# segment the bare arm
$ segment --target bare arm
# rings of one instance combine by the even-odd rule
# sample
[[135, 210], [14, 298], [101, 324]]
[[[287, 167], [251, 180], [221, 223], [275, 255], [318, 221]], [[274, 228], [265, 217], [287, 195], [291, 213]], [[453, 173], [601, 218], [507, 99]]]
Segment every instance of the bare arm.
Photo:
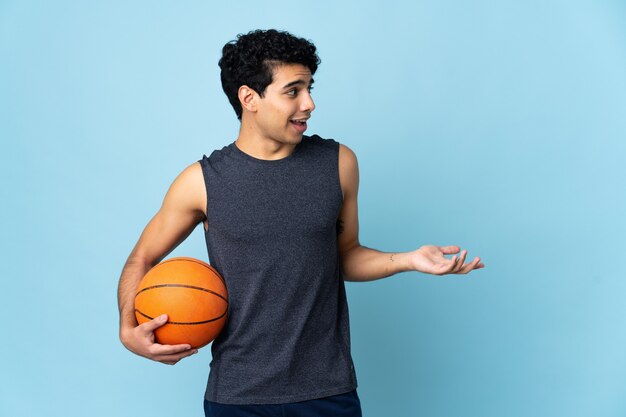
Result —
[[407, 271], [416, 271], [438, 275], [449, 274], [466, 274], [472, 270], [484, 267], [479, 258], [475, 258], [471, 263], [464, 263], [467, 251], [462, 251], [459, 257], [455, 256], [451, 259], [445, 258], [445, 254], [459, 254], [460, 248], [456, 246], [439, 247], [432, 245], [426, 245], [414, 251], [402, 253], [384, 253], [361, 245], [358, 238], [358, 209], [357, 204], [358, 196], [359, 174], [357, 158], [353, 151], [344, 145], [340, 145], [339, 158], [340, 181], [344, 197], [343, 205], [338, 220], [338, 248], [345, 281], [369, 281], [391, 276], [397, 273]]
[[197, 352], [188, 345], [162, 345], [155, 343], [154, 330], [166, 323], [167, 318], [162, 316], [138, 326], [134, 313], [134, 298], [136, 289], [144, 275], [184, 240], [205, 217], [206, 193], [200, 163], [194, 163], [185, 169], [174, 181], [170, 187], [159, 210], [147, 225], [127, 260], [120, 277], [118, 289], [118, 301], [120, 316], [120, 339], [127, 348], [138, 355], [172, 365], [185, 357]]

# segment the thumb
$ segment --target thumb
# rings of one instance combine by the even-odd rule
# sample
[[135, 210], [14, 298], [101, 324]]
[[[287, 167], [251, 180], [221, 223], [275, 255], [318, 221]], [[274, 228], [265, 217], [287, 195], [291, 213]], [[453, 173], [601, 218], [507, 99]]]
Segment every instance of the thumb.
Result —
[[148, 322], [144, 323], [141, 325], [146, 332], [151, 332], [167, 323], [168, 318], [167, 314], [162, 314], [162, 315], [155, 318]]
[[457, 246], [443, 246], [439, 248], [444, 254], [454, 254], [459, 252], [460, 250], [461, 249]]

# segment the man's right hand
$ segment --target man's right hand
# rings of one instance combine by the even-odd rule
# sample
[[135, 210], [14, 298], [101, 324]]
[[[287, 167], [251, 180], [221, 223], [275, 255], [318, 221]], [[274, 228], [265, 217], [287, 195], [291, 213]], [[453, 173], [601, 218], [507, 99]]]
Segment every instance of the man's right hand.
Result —
[[164, 314], [148, 322], [142, 324], [135, 327], [125, 328], [120, 332], [120, 338], [125, 347], [134, 353], [143, 357], [169, 365], [173, 365], [182, 359], [198, 352], [197, 348], [193, 350], [189, 344], [171, 345], [162, 345], [155, 342], [154, 330], [162, 326], [167, 323], [167, 315]]

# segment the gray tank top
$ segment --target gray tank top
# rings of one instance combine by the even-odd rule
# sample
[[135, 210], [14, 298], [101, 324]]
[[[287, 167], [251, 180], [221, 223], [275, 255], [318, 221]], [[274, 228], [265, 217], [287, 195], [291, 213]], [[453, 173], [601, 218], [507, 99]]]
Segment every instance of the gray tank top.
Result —
[[257, 159], [241, 151], [234, 142], [200, 160], [207, 190], [207, 210], [208, 230], [205, 234], [210, 263], [225, 279], [229, 297], [228, 319], [222, 332], [212, 344], [212, 360], [205, 398], [210, 401], [228, 404], [271, 404], [301, 401], [349, 392], [358, 386], [350, 351], [349, 317], [344, 284], [338, 260], [336, 224], [343, 200], [338, 171], [338, 141], [305, 135], [289, 157], [272, 161]]

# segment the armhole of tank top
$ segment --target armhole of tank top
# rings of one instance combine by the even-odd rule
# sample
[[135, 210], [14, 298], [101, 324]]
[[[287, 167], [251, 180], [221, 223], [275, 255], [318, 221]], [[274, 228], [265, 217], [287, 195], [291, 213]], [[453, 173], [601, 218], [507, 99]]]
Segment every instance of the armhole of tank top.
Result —
[[204, 234], [208, 233], [209, 225], [209, 207], [208, 202], [209, 198], [208, 175], [208, 157], [204, 154], [202, 159], [198, 161], [200, 163], [204, 181], [205, 189], [206, 194], [207, 198], [205, 202], [205, 212], [206, 222], [207, 224], [205, 228], [204, 222], [202, 226]]
[[343, 194], [343, 190], [341, 185], [340, 174], [339, 160], [340, 148], [341, 144], [337, 141], [335, 141], [336, 143], [336, 158], [335, 156], [336, 164], [335, 162], [336, 168], [336, 174], [335, 174], [338, 191], [341, 203], [343, 205], [344, 198]]

